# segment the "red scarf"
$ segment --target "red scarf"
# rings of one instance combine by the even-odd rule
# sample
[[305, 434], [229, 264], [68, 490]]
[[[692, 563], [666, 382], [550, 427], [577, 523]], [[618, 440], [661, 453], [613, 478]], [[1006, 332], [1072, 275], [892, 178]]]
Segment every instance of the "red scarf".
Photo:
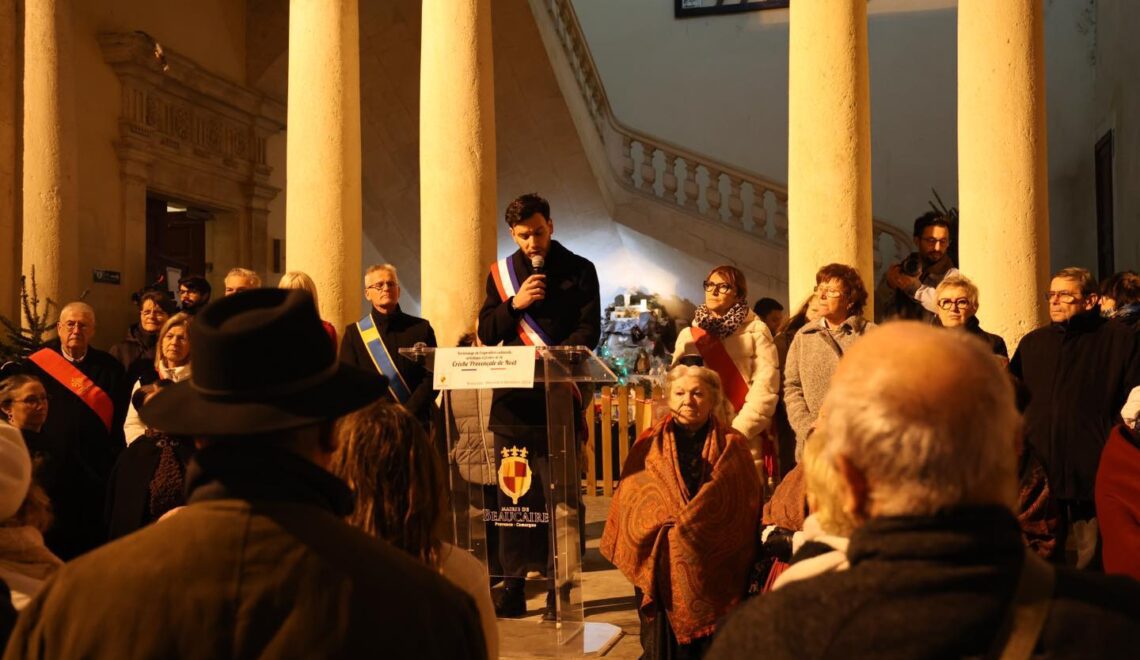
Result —
[[687, 491], [678, 461], [672, 416], [667, 417], [644, 433], [634, 445], [623, 468], [620, 486], [615, 494], [601, 542], [601, 551], [644, 595], [640, 607], [652, 617], [660, 606], [667, 612], [673, 631], [681, 645], [714, 633], [717, 621], [735, 606], [744, 595], [758, 537], [760, 485], [744, 438], [730, 429], [726, 432], [713, 420], [701, 454], [707, 468], [696, 496]]

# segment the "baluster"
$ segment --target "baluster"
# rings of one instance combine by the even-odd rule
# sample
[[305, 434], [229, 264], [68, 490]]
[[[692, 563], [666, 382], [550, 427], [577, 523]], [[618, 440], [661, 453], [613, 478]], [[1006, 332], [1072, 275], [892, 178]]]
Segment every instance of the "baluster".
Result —
[[751, 209], [753, 226], [753, 231], [760, 236], [765, 238], [768, 236], [767, 217], [767, 212], [765, 204], [767, 189], [760, 185], [753, 183], [753, 200]]
[[716, 220], [721, 220], [721, 216], [720, 209], [721, 205], [720, 180], [721, 172], [713, 167], [706, 165], [708, 176], [708, 183], [706, 189], [706, 200], [708, 207], [706, 211], [707, 215]]
[[729, 186], [729, 195], [728, 206], [731, 220], [731, 224], [747, 229], [744, 224], [743, 213], [743, 204], [741, 196], [742, 181], [738, 178], [729, 174], [728, 178]]
[[654, 162], [654, 157], [656, 152], [656, 148], [642, 142], [643, 156], [641, 164], [641, 183], [638, 189], [652, 194], [656, 194], [654, 189], [656, 178], [656, 170]]
[[685, 196], [684, 207], [695, 212], [699, 212], [699, 188], [696, 180], [697, 172], [697, 164], [690, 159], [687, 158], [683, 160], [685, 167], [685, 178], [683, 186], [683, 191]]
[[627, 184], [635, 184], [636, 182], [633, 177], [634, 172], [633, 145], [632, 139], [626, 135], [622, 135], [622, 143], [621, 160], [623, 181]]
[[678, 183], [675, 171], [677, 156], [668, 152], [663, 151], [664, 161], [665, 166], [662, 180], [665, 198], [670, 204], [677, 204], [677, 191]]
[[776, 205], [775, 221], [776, 237], [779, 241], [786, 242], [788, 238], [787, 196], [787, 193], [775, 193]]

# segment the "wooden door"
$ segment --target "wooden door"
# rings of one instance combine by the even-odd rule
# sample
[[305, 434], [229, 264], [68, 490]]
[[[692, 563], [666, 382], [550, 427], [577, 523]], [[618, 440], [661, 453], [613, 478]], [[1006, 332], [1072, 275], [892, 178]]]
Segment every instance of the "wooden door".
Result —
[[151, 197], [147, 198], [147, 245], [146, 260], [147, 282], [152, 283], [166, 277], [169, 268], [179, 269], [181, 275], [194, 274], [203, 275], [205, 270], [205, 220], [209, 217], [208, 213], [194, 209], [182, 211], [169, 211], [167, 200]]

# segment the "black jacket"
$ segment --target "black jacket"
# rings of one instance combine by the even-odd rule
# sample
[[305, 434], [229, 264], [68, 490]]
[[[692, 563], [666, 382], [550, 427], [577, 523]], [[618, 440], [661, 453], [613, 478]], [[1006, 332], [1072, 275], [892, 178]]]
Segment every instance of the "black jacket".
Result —
[[190, 504], [169, 518], [109, 544], [62, 567], [22, 613], [4, 658], [367, 658], [483, 658], [487, 651], [472, 600], [430, 569], [399, 550], [348, 525], [342, 518], [352, 510], [352, 495], [347, 485], [326, 471], [300, 457], [274, 448], [271, 442], [237, 440], [198, 451], [187, 473]]
[[1095, 476], [1102, 448], [1130, 390], [1140, 384], [1140, 335], [1130, 328], [1103, 318], [1094, 310], [1073, 316], [1067, 323], [1055, 323], [1032, 331], [1023, 338], [1009, 366], [1009, 371], [1023, 382], [1030, 396], [1025, 415], [1027, 441], [1036, 449], [1047, 469], [1050, 485], [1057, 500], [1092, 501]]
[[[406, 314], [398, 306], [390, 315], [381, 314], [373, 308], [370, 312], [374, 323], [398, 370], [411, 392], [411, 396], [404, 406], [424, 424], [429, 422], [434, 408], [431, 376], [422, 366], [398, 354], [399, 348], [410, 348], [420, 341], [430, 347], [437, 347], [435, 332], [427, 320]], [[339, 360], [367, 371], [377, 371], [355, 323], [346, 326], [339, 354]]]
[[128, 405], [128, 394], [125, 373], [120, 363], [108, 353], [90, 347], [82, 362], [75, 366], [113, 399], [114, 407], [110, 434], [96, 414], [68, 388], [29, 362], [30, 371], [40, 377], [50, 398], [48, 417], [32, 450], [42, 458], [45, 464], [39, 473], [43, 480], [42, 485], [52, 504], [55, 522], [45, 535], [45, 544], [60, 558], [68, 560], [105, 542], [104, 507], [107, 481], [117, 456], [124, 446], [123, 427]]
[[[556, 346], [583, 346], [593, 351], [600, 339], [601, 325], [599, 287], [596, 269], [590, 261], [571, 252], [556, 241], [552, 241], [545, 261], [546, 298], [525, 310]], [[506, 430], [510, 428], [546, 427], [546, 411], [542, 387], [531, 390], [497, 390], [494, 395], [491, 412], [491, 428], [506, 435], [521, 436]], [[483, 344], [490, 346], [497, 345], [518, 346], [525, 345], [518, 333], [518, 324], [523, 312], [512, 310], [508, 302], [503, 302], [492, 277], [489, 273], [486, 282], [486, 298], [479, 315], [479, 337]], [[533, 274], [533, 267], [520, 249], [510, 255], [521, 281]]]
[[[877, 518], [866, 523], [853, 534], [847, 551], [852, 568], [791, 584], [747, 602], [726, 622], [707, 658], [763, 658], [767, 660], [823, 658], [955, 658], [984, 656], [996, 637], [1017, 582], [1025, 552], [1018, 523], [1008, 511], [995, 507], [976, 507], [932, 517]], [[1036, 651], [1052, 658], [1102, 658], [1133, 657], [1140, 637], [1140, 584], [1129, 579], [1058, 568], [1052, 605]]]
[[[964, 326], [964, 330], [970, 334], [978, 338], [986, 344], [994, 354], [1004, 358], [1009, 359], [1007, 346], [1004, 340], [1001, 336], [987, 332], [982, 329], [976, 316], [970, 318]], [[943, 327], [939, 318], [935, 316], [931, 323], [939, 327]]]
[[108, 524], [109, 538], [113, 540], [131, 533], [155, 521], [157, 517], [150, 514], [150, 484], [159, 465], [162, 449], [158, 442], [171, 442], [176, 458], [183, 467], [187, 466], [194, 453], [193, 440], [182, 438], [169, 439], [165, 436], [153, 436], [148, 434], [137, 438], [119, 455], [111, 474], [108, 486], [106, 519]]
[[113, 346], [109, 353], [120, 362], [126, 373], [126, 381], [129, 387], [141, 380], [145, 383], [151, 382], [157, 378], [154, 366], [157, 347], [157, 332], [153, 333], [143, 331], [138, 323], [131, 325], [124, 340]]

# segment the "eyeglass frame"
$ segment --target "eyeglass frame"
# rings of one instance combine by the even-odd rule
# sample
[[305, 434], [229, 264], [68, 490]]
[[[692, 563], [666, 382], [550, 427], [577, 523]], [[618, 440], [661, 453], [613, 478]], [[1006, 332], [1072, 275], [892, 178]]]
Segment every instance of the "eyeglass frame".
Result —
[[1050, 304], [1055, 296], [1058, 300], [1058, 301], [1064, 304], [1073, 304], [1084, 300], [1087, 298], [1080, 294], [1076, 294], [1066, 291], [1049, 291], [1044, 294], [1045, 303], [1046, 302]]
[[818, 284], [813, 291], [813, 293], [822, 299], [836, 299], [848, 294], [848, 292], [844, 290], [833, 288], [827, 288], [822, 284]]
[[955, 310], [965, 308], [973, 308], [973, 302], [967, 298], [963, 297], [954, 299], [948, 298], [939, 298], [936, 303], [939, 308], [946, 311]]
[[365, 287], [365, 291], [374, 290], [378, 292], [384, 290], [385, 288], [390, 289], [395, 289], [399, 287], [399, 283], [396, 281], [382, 281], [380, 282], [376, 282]]
[[715, 295], [723, 295], [727, 293], [736, 291], [736, 287], [732, 284], [723, 282], [719, 283], [715, 283], [709, 280], [705, 280], [702, 284], [703, 288], [706, 293], [712, 293]]
[[57, 321], [57, 324], [69, 330], [73, 330], [77, 329], [83, 331], [93, 328], [95, 324], [88, 324], [82, 321], [69, 320], [67, 321]]
[[951, 242], [950, 238], [942, 238], [940, 239], [932, 237], [920, 237], [920, 241], [927, 246], [938, 247], [949, 247]]
[[45, 395], [42, 397], [36, 396], [26, 397], [22, 399], [12, 399], [12, 403], [21, 403], [25, 405], [33, 406], [48, 405], [51, 399], [50, 395]]

